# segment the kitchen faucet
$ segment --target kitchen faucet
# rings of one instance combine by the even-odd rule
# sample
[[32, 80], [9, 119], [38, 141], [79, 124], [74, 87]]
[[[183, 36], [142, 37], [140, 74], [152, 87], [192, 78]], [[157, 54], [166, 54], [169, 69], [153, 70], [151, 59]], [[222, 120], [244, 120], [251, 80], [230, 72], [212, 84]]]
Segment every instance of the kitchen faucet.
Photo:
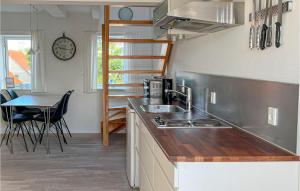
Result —
[[185, 97], [186, 99], [186, 109], [187, 111], [191, 111], [192, 107], [192, 88], [182, 85], [176, 85], [182, 89], [180, 91], [167, 89], [165, 91], [166, 94], [171, 93], [175, 93]]

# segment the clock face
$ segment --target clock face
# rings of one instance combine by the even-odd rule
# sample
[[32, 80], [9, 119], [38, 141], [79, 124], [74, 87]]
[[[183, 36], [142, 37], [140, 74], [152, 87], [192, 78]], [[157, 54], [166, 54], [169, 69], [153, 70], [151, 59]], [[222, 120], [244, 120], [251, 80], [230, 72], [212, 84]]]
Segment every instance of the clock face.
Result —
[[74, 56], [76, 52], [76, 47], [74, 41], [69, 38], [64, 36], [55, 40], [55, 41], [53, 44], [52, 49], [54, 56], [60, 60], [67, 61], [65, 60], [69, 60], [74, 57]]
[[118, 13], [120, 21], [121, 20], [132, 20], [133, 16], [133, 12], [131, 8], [127, 7], [124, 7], [120, 9]]

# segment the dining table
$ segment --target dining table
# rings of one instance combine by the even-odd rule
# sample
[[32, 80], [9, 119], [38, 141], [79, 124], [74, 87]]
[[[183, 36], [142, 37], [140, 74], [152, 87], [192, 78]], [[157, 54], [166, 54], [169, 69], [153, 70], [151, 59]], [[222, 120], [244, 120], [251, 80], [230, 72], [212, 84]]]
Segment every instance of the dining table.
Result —
[[[5, 107], [7, 115], [8, 123], [10, 130], [11, 135], [13, 135], [14, 130], [13, 115], [13, 108], [16, 107], [41, 108], [44, 115], [46, 128], [46, 150], [48, 155], [50, 152], [49, 136], [50, 128], [50, 120], [51, 108], [54, 108], [60, 101], [62, 97], [61, 95], [23, 95], [9, 101], [5, 103], [1, 104], [1, 106]], [[13, 153], [13, 139], [12, 141], [13, 136], [10, 136], [8, 141], [10, 146], [10, 152]], [[40, 141], [36, 141], [33, 148], [33, 151], [35, 151], [37, 144]], [[39, 138], [41, 137], [41, 133], [40, 132]]]

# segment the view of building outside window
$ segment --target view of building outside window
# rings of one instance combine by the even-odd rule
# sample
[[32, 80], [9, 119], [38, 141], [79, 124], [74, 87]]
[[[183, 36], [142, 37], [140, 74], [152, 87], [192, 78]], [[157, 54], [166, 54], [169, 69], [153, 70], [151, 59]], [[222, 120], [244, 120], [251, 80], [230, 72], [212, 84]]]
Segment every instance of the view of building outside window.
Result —
[[7, 37], [6, 40], [6, 45], [7, 51], [6, 49], [7, 56], [6, 63], [8, 74], [8, 76], [13, 78], [14, 79], [15, 87], [18, 89], [31, 89], [31, 56], [29, 52], [31, 46], [31, 42], [30, 37], [27, 36], [23, 38], [21, 37]]
[[[98, 87], [102, 85], [103, 81], [102, 62], [102, 38], [100, 35], [97, 39], [97, 65], [98, 63], [97, 85]], [[124, 43], [110, 43], [109, 52], [110, 55], [123, 55], [124, 51]], [[122, 59], [110, 59], [110, 66], [109, 70], [111, 71], [120, 70], [124, 70], [124, 60]], [[125, 75], [123, 74], [109, 74], [109, 83], [112, 84], [123, 84], [125, 81]]]

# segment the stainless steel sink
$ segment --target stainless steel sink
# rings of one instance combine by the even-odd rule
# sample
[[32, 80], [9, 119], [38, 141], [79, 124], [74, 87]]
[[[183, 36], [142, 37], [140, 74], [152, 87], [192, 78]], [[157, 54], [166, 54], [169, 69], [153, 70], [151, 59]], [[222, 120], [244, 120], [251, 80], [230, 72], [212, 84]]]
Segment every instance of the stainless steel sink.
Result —
[[184, 120], [162, 119], [159, 117], [155, 117], [157, 118], [153, 119], [153, 123], [159, 128], [232, 128], [232, 127], [216, 119], [202, 119], [188, 120]]
[[185, 112], [186, 110], [180, 107], [181, 106], [171, 105], [142, 105], [141, 108], [144, 112], [153, 113], [172, 113]]

